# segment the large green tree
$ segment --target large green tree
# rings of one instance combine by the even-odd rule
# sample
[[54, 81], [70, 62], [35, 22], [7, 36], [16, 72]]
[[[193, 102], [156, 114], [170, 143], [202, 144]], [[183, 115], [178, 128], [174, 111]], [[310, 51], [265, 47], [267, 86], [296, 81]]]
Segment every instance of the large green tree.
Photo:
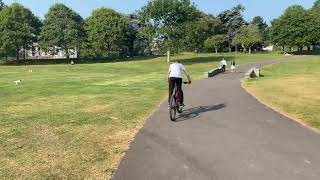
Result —
[[259, 16], [255, 16], [252, 21], [251, 24], [253, 24], [257, 26], [258, 26], [258, 27], [260, 31], [264, 31], [268, 26], [266, 22], [264, 21], [263, 17]]
[[5, 6], [0, 12], [0, 49], [1, 53], [7, 56], [15, 56], [18, 61], [22, 53], [25, 59], [25, 51], [31, 47], [32, 43], [36, 41], [36, 37], [39, 31], [41, 24], [40, 20], [28, 9], [17, 3], [14, 3], [10, 6]]
[[179, 42], [182, 40], [184, 34], [181, 27], [185, 26], [186, 23], [191, 22], [198, 20], [201, 16], [200, 11], [188, 0], [151, 0], [142, 8], [141, 13], [146, 23], [150, 23], [153, 27], [155, 31], [156, 35], [156, 39], [160, 41], [164, 49], [179, 49], [184, 48], [179, 46], [183, 45]]
[[[306, 23], [307, 31], [308, 31], [306, 37], [307, 45], [313, 45], [313, 50], [317, 49], [316, 48], [316, 44], [317, 46], [320, 42], [320, 12], [319, 14], [320, 9], [320, 7], [319, 7], [319, 11], [314, 10], [315, 9], [308, 10], [309, 16], [310, 14], [309, 20], [308, 22], [304, 22]], [[309, 49], [311, 48], [308, 46], [308, 50]]]
[[110, 56], [113, 54], [120, 54], [121, 46], [125, 44], [125, 41], [127, 37], [129, 28], [129, 22], [127, 17], [111, 9], [107, 8], [101, 8], [94, 11], [91, 16], [86, 19], [85, 29], [87, 33], [88, 39], [91, 45], [96, 56], [103, 56], [107, 55]]
[[[70, 55], [69, 49], [76, 49], [79, 51], [81, 42], [82, 42], [85, 34], [84, 31], [84, 22], [81, 16], [77, 13], [63, 4], [58, 3], [58, 4], [53, 5], [45, 16], [44, 23], [41, 29], [40, 38], [40, 43], [41, 47], [47, 50], [51, 50], [55, 47], [61, 48], [66, 54], [66, 58], [68, 59]], [[55, 53], [55, 51], [52, 52]]]
[[262, 42], [262, 35], [257, 25], [248, 25], [247, 26], [243, 26], [238, 32], [234, 38], [233, 41], [234, 44], [240, 44], [244, 49], [245, 52], [248, 48], [249, 49], [249, 53], [250, 55], [252, 46], [260, 42]]
[[224, 41], [225, 40], [223, 35], [214, 35], [216, 36], [209, 37], [205, 42], [205, 47], [209, 49], [210, 49], [214, 48], [215, 50], [215, 52], [217, 55], [219, 47], [221, 46]]
[[251, 24], [256, 25], [258, 28], [263, 38], [263, 41], [260, 43], [256, 44], [256, 47], [261, 49], [263, 45], [263, 44], [267, 44], [269, 43], [268, 40], [267, 30], [268, 26], [266, 22], [264, 21], [263, 17], [259, 16], [255, 16], [252, 21]]
[[212, 36], [218, 33], [221, 22], [220, 20], [210, 15], [203, 14], [203, 17], [199, 20], [186, 23], [185, 26], [181, 26], [181, 32], [183, 32], [183, 38], [181, 39], [181, 43], [184, 47], [183, 50], [188, 51], [194, 51], [198, 52], [203, 50], [204, 48], [204, 43], [208, 37]]
[[313, 9], [320, 11], [320, 0], [316, 0], [314, 3], [314, 4], [312, 8]]
[[311, 14], [309, 11], [298, 5], [293, 5], [288, 8], [280, 17], [272, 21], [271, 33], [271, 37], [273, 42], [279, 45], [285, 46], [286, 45], [290, 47], [297, 47], [301, 49], [305, 46], [311, 45], [309, 34], [310, 33], [314, 22]]
[[222, 24], [222, 32], [225, 34], [227, 43], [228, 43], [229, 51], [230, 53], [232, 50], [232, 43], [233, 39], [236, 34], [236, 33], [242, 26], [246, 24], [246, 23], [243, 17], [243, 13], [245, 9], [242, 5], [238, 5], [229, 10], [227, 10], [219, 14], [218, 17], [221, 20]]

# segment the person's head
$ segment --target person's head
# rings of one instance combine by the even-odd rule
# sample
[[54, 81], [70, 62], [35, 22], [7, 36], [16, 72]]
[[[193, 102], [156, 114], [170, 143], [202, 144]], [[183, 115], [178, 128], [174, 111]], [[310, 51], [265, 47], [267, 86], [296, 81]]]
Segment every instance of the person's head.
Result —
[[175, 62], [180, 64], [181, 62], [182, 61], [178, 60]]

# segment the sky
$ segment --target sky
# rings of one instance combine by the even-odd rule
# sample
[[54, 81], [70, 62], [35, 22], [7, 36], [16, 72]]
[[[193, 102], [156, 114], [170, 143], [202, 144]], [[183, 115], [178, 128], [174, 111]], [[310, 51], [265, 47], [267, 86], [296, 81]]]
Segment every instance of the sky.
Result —
[[[253, 17], [258, 15], [263, 17], [268, 23], [273, 19], [281, 15], [286, 8], [291, 5], [296, 4], [304, 6], [306, 8], [311, 8], [315, 0], [191, 0], [202, 11], [216, 15], [223, 11], [231, 8], [238, 4], [241, 4], [245, 6], [246, 10], [244, 14], [246, 20], [248, 21], [252, 20]], [[41, 18], [46, 14], [50, 6], [58, 2], [65, 4], [80, 14], [84, 18], [88, 17], [94, 9], [101, 7], [107, 7], [112, 8], [122, 13], [130, 13], [134, 12], [139, 9], [149, 1], [147, 0], [2, 0], [6, 4], [10, 4], [15, 1], [22, 4], [32, 10], [34, 14]]]

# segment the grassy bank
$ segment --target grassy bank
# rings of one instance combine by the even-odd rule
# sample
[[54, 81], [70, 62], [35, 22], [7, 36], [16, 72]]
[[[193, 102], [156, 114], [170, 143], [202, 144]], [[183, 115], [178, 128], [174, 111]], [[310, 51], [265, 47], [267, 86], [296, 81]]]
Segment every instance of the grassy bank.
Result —
[[246, 88], [264, 102], [277, 110], [286, 114], [298, 120], [307, 125], [320, 130], [320, 79], [320, 58], [315, 58], [317, 59], [310, 60], [291, 62], [280, 63], [264, 68], [262, 72], [265, 76], [263, 78], [251, 79], [246, 82]]
[[[32, 179], [81, 179], [85, 178], [98, 179], [105, 179], [109, 178], [127, 148], [128, 144], [139, 128], [143, 126], [146, 117], [154, 111], [167, 94], [166, 74], [168, 66], [165, 57], [137, 61], [99, 64], [63, 65], [21, 66], [0, 66], [0, 179], [11, 179], [21, 178]], [[251, 55], [237, 54], [187, 54], [174, 57], [172, 59], [182, 59], [194, 79], [198, 79], [207, 71], [218, 66], [218, 61], [223, 57], [229, 60], [234, 59], [240, 64], [255, 62], [282, 56], [277, 54], [255, 54]], [[18, 86], [14, 85], [13, 80], [23, 79], [24, 83]]]

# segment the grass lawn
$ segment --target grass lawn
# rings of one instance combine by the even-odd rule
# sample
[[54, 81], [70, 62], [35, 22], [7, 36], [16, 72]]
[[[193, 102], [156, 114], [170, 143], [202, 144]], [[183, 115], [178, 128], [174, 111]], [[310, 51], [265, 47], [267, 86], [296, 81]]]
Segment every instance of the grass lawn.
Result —
[[[97, 64], [63, 65], [19, 66], [0, 66], [0, 179], [7, 179], [87, 179], [108, 179], [117, 166], [129, 143], [137, 132], [144, 124], [146, 117], [150, 115], [167, 95], [167, 84], [166, 75], [168, 66], [164, 56], [152, 59], [138, 61]], [[283, 56], [278, 54], [254, 54], [250, 55], [240, 54], [185, 54], [173, 57], [173, 59], [182, 59], [194, 79], [200, 79], [206, 71], [218, 66], [218, 62], [223, 57], [236, 60], [238, 64], [249, 63]], [[24, 83], [18, 86], [14, 85], [13, 80], [23, 79]], [[29, 73], [30, 68], [33, 72]]]
[[307, 125], [320, 130], [320, 62], [320, 58], [316, 58], [316, 59], [301, 61], [280, 63], [264, 68], [262, 72], [265, 76], [263, 78], [251, 79], [246, 81], [246, 88], [265, 103], [286, 114], [298, 120]]

